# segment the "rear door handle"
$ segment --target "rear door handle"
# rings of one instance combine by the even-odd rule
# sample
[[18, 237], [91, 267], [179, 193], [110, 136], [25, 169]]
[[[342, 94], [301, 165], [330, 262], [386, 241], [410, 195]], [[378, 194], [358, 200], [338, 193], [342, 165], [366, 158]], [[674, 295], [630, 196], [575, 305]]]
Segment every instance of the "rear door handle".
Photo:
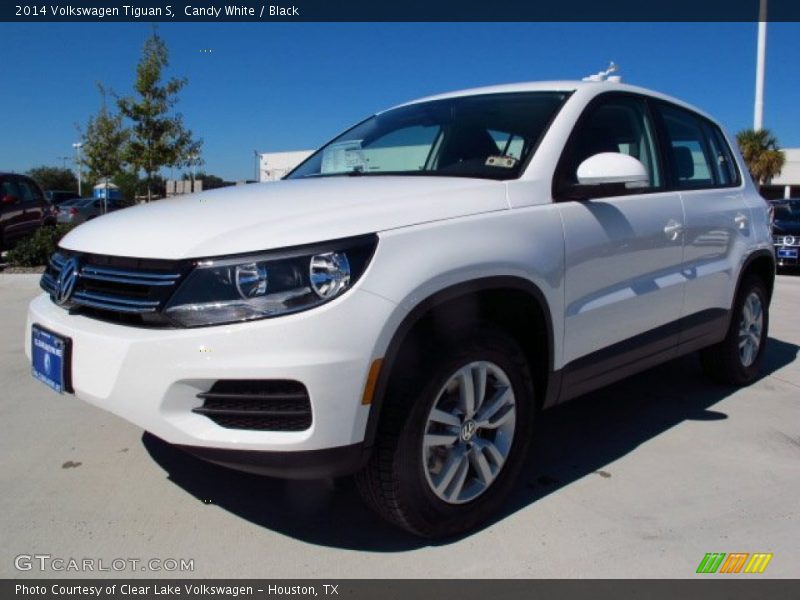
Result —
[[749, 221], [748, 217], [744, 214], [740, 212], [735, 215], [734, 219], [734, 223], [738, 229], [745, 229], [747, 226]]
[[663, 228], [664, 233], [670, 241], [677, 241], [684, 229], [683, 224], [671, 218]]

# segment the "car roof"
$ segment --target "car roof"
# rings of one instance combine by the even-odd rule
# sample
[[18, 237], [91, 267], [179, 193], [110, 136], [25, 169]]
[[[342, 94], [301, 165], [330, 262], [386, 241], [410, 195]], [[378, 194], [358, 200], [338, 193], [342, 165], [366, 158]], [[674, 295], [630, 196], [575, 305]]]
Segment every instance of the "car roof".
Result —
[[28, 175], [26, 175], [22, 173], [8, 172], [0, 171], [0, 176], [12, 176], [21, 177], [32, 180], [34, 179]]
[[581, 81], [559, 80], [557, 81], [544, 81], [512, 83], [472, 88], [443, 93], [424, 97], [398, 105], [393, 108], [431, 101], [453, 98], [489, 94], [528, 92], [574, 92], [580, 90], [594, 91], [598, 94], [609, 91], [619, 91], [633, 93], [647, 96], [673, 103], [693, 111], [715, 122], [715, 119], [700, 109], [679, 99], [645, 88], [615, 81]]

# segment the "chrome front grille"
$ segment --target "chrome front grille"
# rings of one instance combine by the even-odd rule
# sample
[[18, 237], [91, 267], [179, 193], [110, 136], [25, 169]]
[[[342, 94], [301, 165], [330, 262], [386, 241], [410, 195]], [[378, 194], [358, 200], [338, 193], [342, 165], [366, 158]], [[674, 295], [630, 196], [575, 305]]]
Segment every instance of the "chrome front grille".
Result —
[[773, 235], [773, 242], [775, 245], [786, 246], [800, 246], [800, 235]]
[[82, 291], [78, 291], [71, 297], [74, 304], [100, 309], [132, 314], [152, 313], [157, 311], [160, 303], [154, 300], [150, 301], [134, 300], [112, 296]]
[[[164, 261], [92, 255], [74, 255], [61, 250], [52, 256], [39, 284], [58, 303], [71, 310], [90, 311], [97, 311], [96, 316], [113, 320], [124, 320], [139, 317], [139, 322], [146, 324], [168, 324], [160, 313], [190, 266], [180, 261]], [[65, 285], [60, 278], [67, 262], [72, 258], [76, 259], [74, 286], [65, 299], [59, 287]]]

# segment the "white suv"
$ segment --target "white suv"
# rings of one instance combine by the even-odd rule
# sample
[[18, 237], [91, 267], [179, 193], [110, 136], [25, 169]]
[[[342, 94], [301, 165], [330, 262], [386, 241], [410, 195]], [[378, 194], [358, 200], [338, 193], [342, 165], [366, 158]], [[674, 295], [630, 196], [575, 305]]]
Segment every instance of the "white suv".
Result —
[[338, 136], [279, 182], [217, 190], [123, 210], [82, 225], [64, 238], [41, 281], [45, 292], [30, 303], [25, 347], [35, 376], [58, 391], [73, 393], [206, 460], [285, 478], [355, 475], [367, 502], [392, 522], [424, 537], [467, 531], [492, 513], [510, 490], [523, 464], [536, 412], [680, 355], [700, 349], [707, 372], [722, 382], [743, 386], [756, 378], [764, 354], [775, 265], [767, 207], [758, 195], [733, 144], [711, 118], [675, 99], [617, 82], [551, 82], [490, 87], [427, 98], [378, 113]]

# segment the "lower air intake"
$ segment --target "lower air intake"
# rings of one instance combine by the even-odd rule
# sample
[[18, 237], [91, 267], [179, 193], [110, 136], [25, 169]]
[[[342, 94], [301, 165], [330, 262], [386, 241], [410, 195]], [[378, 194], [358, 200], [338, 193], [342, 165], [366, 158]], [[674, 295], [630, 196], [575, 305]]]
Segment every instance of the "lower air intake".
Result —
[[205, 401], [202, 406], [193, 409], [193, 412], [206, 416], [220, 426], [231, 429], [270, 431], [305, 431], [312, 425], [312, 414], [309, 396], [305, 386], [300, 382], [288, 380], [220, 380], [215, 383], [209, 391], [196, 394]]

